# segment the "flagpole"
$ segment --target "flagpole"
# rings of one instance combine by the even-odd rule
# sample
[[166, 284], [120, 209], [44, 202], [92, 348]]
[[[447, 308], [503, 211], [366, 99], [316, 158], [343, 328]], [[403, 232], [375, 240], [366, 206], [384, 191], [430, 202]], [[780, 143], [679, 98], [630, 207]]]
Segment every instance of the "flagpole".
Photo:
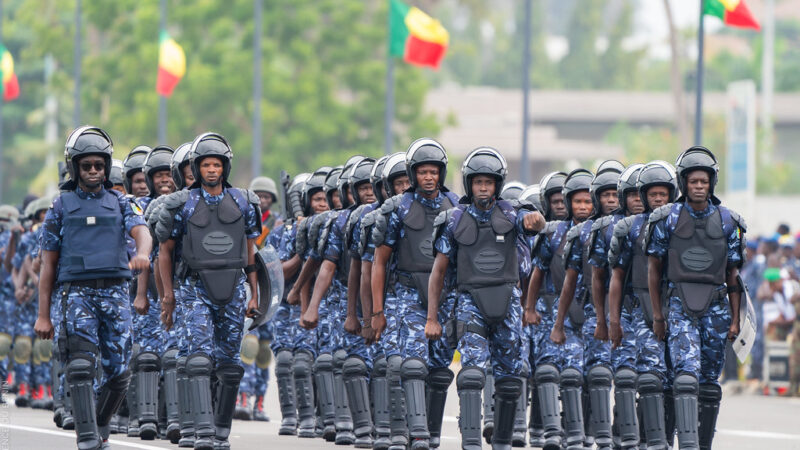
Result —
[[[2, 204], [3, 194], [3, 182], [7, 179], [3, 175], [3, 122], [2, 118], [3, 104], [5, 101], [4, 97], [3, 99], [0, 99], [0, 204]], [[2, 0], [0, 0], [0, 42], [2, 42], [2, 34], [3, 12], [3, 7]]]
[[531, 0], [525, 0], [525, 20], [523, 54], [522, 88], [523, 92], [522, 142], [521, 168], [520, 173], [521, 182], [527, 185], [529, 182], [529, 175], [530, 169], [529, 165], [528, 144], [529, 117], [530, 63], [531, 18]]
[[261, 168], [262, 142], [261, 110], [260, 105], [262, 94], [261, 42], [262, 28], [262, 0], [254, 0], [254, 18], [255, 26], [254, 30], [253, 51], [254, 76], [253, 81], [253, 127], [252, 160], [251, 164], [252, 178], [259, 176]]
[[390, 43], [391, 35], [391, 0], [387, 0], [388, 6], [388, 15], [387, 13], [388, 23], [387, 56], [386, 89], [386, 94], [385, 105], [386, 105], [384, 121], [385, 138], [384, 143], [384, 153], [387, 155], [392, 152], [392, 132], [391, 127], [393, 119], [394, 103], [394, 59], [391, 53]]
[[703, 105], [703, 100], [704, 56], [704, 0], [700, 0], [699, 26], [698, 33], [698, 52], [697, 61], [696, 84], [696, 97], [695, 120], [695, 145], [702, 145]]
[[[158, 143], [166, 145], [167, 141], [167, 133], [166, 129], [167, 115], [167, 108], [166, 97], [159, 94], [158, 126]], [[160, 0], [160, 28], [159, 32], [166, 30], [166, 0]]]
[[73, 127], [76, 128], [81, 125], [81, 74], [82, 50], [82, 44], [81, 35], [82, 31], [81, 4], [81, 0], [76, 0], [75, 21], [74, 52], [74, 98], [73, 121]]

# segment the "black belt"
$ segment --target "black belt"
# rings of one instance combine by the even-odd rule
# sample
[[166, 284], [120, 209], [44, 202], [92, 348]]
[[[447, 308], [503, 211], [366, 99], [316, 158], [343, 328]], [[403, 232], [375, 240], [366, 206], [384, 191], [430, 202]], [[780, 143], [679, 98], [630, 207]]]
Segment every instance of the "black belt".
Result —
[[85, 287], [99, 289], [110, 287], [118, 286], [124, 283], [127, 279], [120, 277], [114, 278], [105, 278], [85, 280], [81, 280], [71, 281], [70, 283], [72, 287]]

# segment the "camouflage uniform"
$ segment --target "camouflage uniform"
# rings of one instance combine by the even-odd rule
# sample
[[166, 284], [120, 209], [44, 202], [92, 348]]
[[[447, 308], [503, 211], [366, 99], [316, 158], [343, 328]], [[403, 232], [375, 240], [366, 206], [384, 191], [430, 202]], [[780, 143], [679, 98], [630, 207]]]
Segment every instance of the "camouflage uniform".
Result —
[[[14, 344], [23, 340], [27, 341], [31, 347], [35, 336], [33, 326], [37, 316], [38, 296], [38, 288], [35, 288], [34, 295], [24, 303], [17, 303], [14, 315]], [[24, 385], [26, 390], [32, 388], [31, 382], [32, 370], [31, 352], [20, 352], [14, 351], [14, 363], [15, 383], [19, 386]], [[34, 258], [36, 234], [31, 230], [27, 230], [20, 237], [15, 254], [12, 259], [12, 267], [18, 271], [22, 270], [24, 261], [27, 256]], [[19, 394], [29, 396], [29, 392], [25, 393]]]
[[[2, 264], [0, 264], [0, 334], [6, 335], [0, 338], [8, 341], [9, 351], [14, 332], [14, 319], [17, 300], [14, 297], [14, 289], [10, 273], [6, 271]], [[11, 230], [0, 231], [0, 260], [4, 259], [8, 244], [11, 238]], [[9, 360], [8, 354], [4, 354], [0, 356], [0, 380], [6, 380]]]

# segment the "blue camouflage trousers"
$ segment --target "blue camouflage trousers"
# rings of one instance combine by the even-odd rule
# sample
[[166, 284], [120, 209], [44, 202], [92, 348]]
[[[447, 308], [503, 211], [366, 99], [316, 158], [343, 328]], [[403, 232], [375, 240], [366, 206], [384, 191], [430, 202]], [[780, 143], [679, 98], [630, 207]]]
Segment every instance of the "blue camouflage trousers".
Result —
[[174, 294], [176, 302], [173, 321], [173, 329], [176, 331], [178, 348], [180, 357], [185, 357], [189, 356], [189, 330], [186, 323], [188, 314], [192, 311], [189, 308], [190, 299], [194, 297], [194, 289], [189, 281], [174, 280]]
[[438, 323], [442, 326], [443, 330], [441, 338], [435, 341], [429, 341], [430, 364], [431, 368], [448, 368], [452, 362], [455, 349], [451, 347], [447, 340], [447, 337], [444, 331], [447, 323], [456, 316], [456, 303], [458, 296], [457, 291], [451, 290], [440, 305], [438, 313]]
[[477, 366], [487, 371], [491, 364], [492, 369], [495, 379], [506, 377], [520, 377], [525, 366], [523, 358], [523, 348], [522, 311], [520, 300], [521, 291], [515, 287], [512, 292], [507, 315], [502, 322], [490, 325], [486, 320], [471, 295], [465, 292], [459, 293], [456, 308], [457, 320], [468, 326], [475, 326], [485, 329], [486, 337], [471, 331], [465, 332], [458, 342], [458, 349], [461, 354], [461, 361], [463, 366]]
[[545, 300], [541, 299], [537, 303], [537, 310], [543, 318], [540, 324], [541, 331], [536, 334], [536, 342], [537, 356], [535, 366], [546, 364], [552, 364], [561, 371], [568, 367], [572, 367], [583, 373], [584, 364], [583, 335], [581, 328], [573, 325], [568, 317], [565, 319], [564, 328], [566, 339], [563, 345], [557, 345], [549, 338], [555, 321], [555, 316], [558, 309], [558, 299], [554, 302], [552, 310], [548, 311]]
[[668, 345], [673, 369], [675, 374], [686, 373], [694, 375], [701, 384], [718, 384], [718, 379], [724, 366], [726, 339], [731, 320], [727, 296], [712, 302], [705, 314], [698, 318], [693, 317], [684, 312], [682, 301], [678, 296], [671, 296], [669, 300], [669, 316], [668, 320], [669, 328]]
[[160, 302], [157, 296], [152, 296], [148, 289], [147, 296], [149, 307], [148, 312], [143, 315], [138, 314], [133, 308], [133, 302], [135, 298], [135, 292], [131, 292], [131, 307], [134, 317], [133, 316], [134, 343], [139, 345], [139, 352], [152, 352], [161, 355], [165, 349], [166, 341], [160, 318]]
[[641, 306], [636, 306], [633, 311], [633, 326], [635, 331], [636, 339], [637, 356], [636, 361], [636, 370], [638, 374], [649, 372], [656, 374], [660, 377], [665, 388], [671, 385], [671, 377], [667, 370], [665, 354], [665, 343], [657, 338], [652, 329], [646, 322]]
[[[32, 345], [35, 336], [34, 329], [34, 324], [37, 318], [38, 292], [35, 297], [23, 304], [17, 304], [14, 317], [15, 327], [14, 338], [15, 340], [26, 337], [30, 339]], [[32, 384], [32, 360], [30, 355], [25, 362], [15, 361], [14, 367], [15, 379], [16, 383]]]
[[384, 313], [386, 320], [386, 328], [382, 334], [379, 342], [384, 352], [386, 358], [393, 356], [402, 356], [400, 336], [400, 324], [401, 320], [398, 314], [398, 299], [394, 292], [390, 290], [385, 293], [384, 308]]
[[[345, 331], [343, 326], [347, 315], [347, 291], [345, 288], [341, 293], [339, 318], [340, 316], [342, 346], [347, 353], [347, 357], [359, 357], [367, 364], [368, 373], [372, 372], [375, 353], [379, 349], [379, 345], [367, 346], [363, 337], [359, 334], [352, 334]], [[363, 318], [359, 306], [357, 313], [360, 322]]]
[[559, 302], [555, 301], [552, 308], [548, 307], [547, 302], [541, 297], [537, 300], [536, 309], [541, 316], [541, 320], [539, 324], [530, 326], [531, 346], [530, 344], [531, 353], [534, 355], [532, 364], [534, 369], [540, 365], [545, 364], [551, 364], [558, 367], [559, 353], [558, 347], [549, 339], [549, 336], [555, 321], [555, 311], [557, 311], [558, 303]]
[[274, 335], [270, 345], [273, 352], [275, 354], [284, 349], [292, 350], [294, 346], [294, 335], [298, 325], [300, 305], [290, 305], [285, 302], [281, 302], [270, 320], [270, 322], [274, 329]]
[[595, 339], [594, 334], [597, 323], [597, 318], [593, 306], [589, 303], [584, 307], [585, 315], [585, 320], [582, 327], [582, 331], [584, 347], [584, 367], [585, 371], [584, 375], [588, 375], [588, 371], [595, 366], [602, 365], [611, 368], [611, 345], [609, 341], [602, 341]]
[[615, 349], [611, 350], [611, 363], [613, 371], [617, 371], [623, 368], [627, 368], [631, 370], [636, 371], [637, 354], [638, 350], [636, 336], [636, 330], [633, 324], [633, 315], [623, 306], [620, 317], [620, 324], [622, 331], [622, 338], [619, 346]]
[[[316, 330], [306, 330], [309, 336], [317, 346], [315, 354], [333, 354], [337, 349], [341, 348], [341, 335], [338, 329], [342, 327], [339, 318], [339, 293], [335, 285], [331, 285], [328, 291], [323, 298], [319, 307], [319, 321]], [[316, 339], [312, 334], [316, 331]], [[298, 326], [299, 330], [303, 328]]]
[[395, 290], [397, 301], [396, 312], [398, 323], [398, 333], [401, 355], [403, 359], [418, 358], [428, 363], [429, 357], [428, 341], [423, 330], [427, 319], [427, 311], [420, 301], [418, 292], [415, 288], [411, 288], [399, 283], [395, 283]]
[[188, 347], [189, 355], [200, 353], [214, 360], [217, 366], [225, 364], [238, 364], [240, 360], [240, 348], [242, 339], [246, 304], [245, 283], [245, 278], [243, 274], [236, 285], [232, 300], [225, 304], [218, 304], [213, 302], [203, 285], [201, 280], [196, 281], [194, 288], [194, 296], [183, 300], [186, 307], [185, 321], [188, 338]]
[[[0, 280], [0, 333], [7, 334], [9, 339], [13, 339], [14, 333], [14, 321], [17, 302], [13, 294], [13, 288], [8, 280]], [[0, 379], [3, 383], [6, 381], [10, 355], [0, 360]]]
[[[105, 375], [104, 383], [121, 375], [128, 370], [132, 349], [132, 322], [127, 282], [119, 285], [105, 288], [79, 287], [72, 287], [68, 294], [64, 321], [58, 314], [54, 323], [57, 339], [62, 339], [68, 336], [76, 336], [97, 347], [100, 353], [102, 369]], [[65, 286], [59, 285], [53, 295], [60, 295]], [[62, 308], [59, 300], [57, 309]]]

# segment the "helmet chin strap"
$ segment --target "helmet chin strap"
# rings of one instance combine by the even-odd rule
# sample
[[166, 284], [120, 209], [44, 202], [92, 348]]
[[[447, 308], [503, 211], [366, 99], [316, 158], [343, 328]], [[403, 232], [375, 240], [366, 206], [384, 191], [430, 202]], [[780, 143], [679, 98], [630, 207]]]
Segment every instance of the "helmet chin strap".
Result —
[[475, 199], [476, 206], [477, 206], [482, 209], [487, 210], [492, 206], [494, 201], [494, 197], [488, 197], [490, 198], [482, 199]]

